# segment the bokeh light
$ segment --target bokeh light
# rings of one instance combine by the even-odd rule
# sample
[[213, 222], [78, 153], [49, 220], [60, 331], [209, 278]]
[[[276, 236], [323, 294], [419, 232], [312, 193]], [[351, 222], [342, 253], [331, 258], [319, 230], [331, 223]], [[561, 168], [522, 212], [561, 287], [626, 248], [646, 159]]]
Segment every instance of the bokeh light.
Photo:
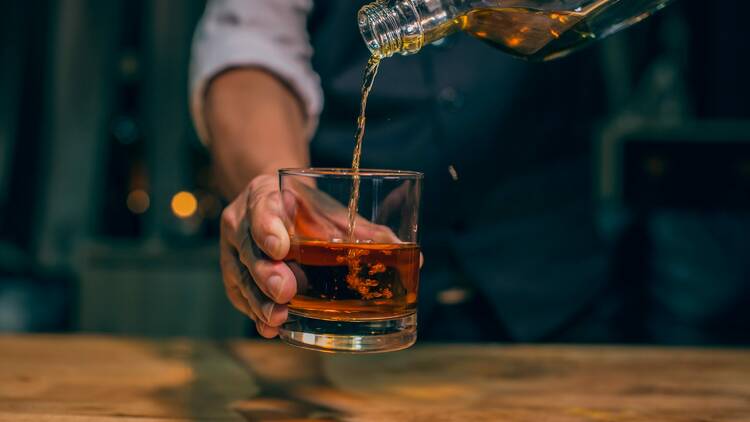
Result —
[[141, 189], [136, 189], [129, 193], [126, 200], [126, 204], [128, 208], [132, 213], [137, 214], [143, 214], [149, 209], [150, 205], [150, 198], [147, 192]]
[[177, 193], [172, 197], [171, 208], [174, 215], [180, 218], [188, 218], [192, 216], [196, 213], [198, 205], [197, 198], [191, 193], [186, 191], [182, 191]]

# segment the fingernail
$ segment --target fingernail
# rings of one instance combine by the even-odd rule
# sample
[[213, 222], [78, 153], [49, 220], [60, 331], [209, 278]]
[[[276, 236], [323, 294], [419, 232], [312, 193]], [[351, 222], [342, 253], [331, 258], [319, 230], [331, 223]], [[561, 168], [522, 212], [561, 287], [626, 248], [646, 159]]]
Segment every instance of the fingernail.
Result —
[[269, 302], [262, 305], [262, 312], [266, 323], [270, 323], [271, 317], [275, 306], [273, 302]]
[[264, 245], [266, 252], [270, 254], [274, 254], [279, 248], [281, 243], [279, 238], [273, 235], [270, 235], [266, 237]]
[[282, 284], [282, 280], [281, 276], [277, 275], [272, 275], [267, 281], [269, 292], [274, 300], [276, 300], [281, 292]]

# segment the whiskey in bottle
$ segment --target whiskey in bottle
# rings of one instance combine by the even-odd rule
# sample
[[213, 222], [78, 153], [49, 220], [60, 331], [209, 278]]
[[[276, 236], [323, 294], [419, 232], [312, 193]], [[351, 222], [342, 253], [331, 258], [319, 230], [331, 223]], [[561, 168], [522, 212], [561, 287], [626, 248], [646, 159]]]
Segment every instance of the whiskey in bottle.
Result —
[[360, 32], [372, 54], [381, 57], [388, 57], [397, 54], [412, 54], [418, 52], [422, 47], [459, 31], [465, 32], [513, 55], [536, 61], [546, 61], [564, 56], [595, 40], [603, 38], [640, 21], [666, 6], [671, 0], [389, 0], [379, 0], [361, 7], [358, 17]]

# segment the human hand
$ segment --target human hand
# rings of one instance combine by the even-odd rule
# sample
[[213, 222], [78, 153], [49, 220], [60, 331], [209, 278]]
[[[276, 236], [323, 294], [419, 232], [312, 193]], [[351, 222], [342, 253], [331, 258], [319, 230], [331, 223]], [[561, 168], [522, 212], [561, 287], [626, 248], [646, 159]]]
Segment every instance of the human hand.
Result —
[[284, 223], [284, 214], [278, 184], [278, 178], [274, 175], [261, 175], [254, 178], [246, 187], [222, 213], [220, 239], [221, 254], [220, 259], [223, 280], [227, 296], [235, 307], [254, 321], [259, 334], [268, 339], [278, 335], [278, 327], [288, 318], [287, 304], [297, 292], [296, 281], [292, 272], [282, 260], [289, 252], [290, 238]]

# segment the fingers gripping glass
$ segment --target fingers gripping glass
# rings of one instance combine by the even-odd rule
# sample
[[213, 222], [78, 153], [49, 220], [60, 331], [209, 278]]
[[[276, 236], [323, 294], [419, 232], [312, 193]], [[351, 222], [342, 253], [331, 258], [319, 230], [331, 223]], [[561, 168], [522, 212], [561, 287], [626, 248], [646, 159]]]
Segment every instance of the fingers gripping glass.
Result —
[[[280, 329], [280, 337], [289, 344], [325, 351], [360, 352], [379, 352], [404, 349], [416, 341], [416, 318], [420, 257], [418, 238], [418, 223], [422, 181], [422, 173], [401, 171], [361, 170], [356, 174], [349, 169], [284, 169], [279, 172], [283, 207], [291, 242], [290, 252], [285, 260], [297, 279], [297, 293], [289, 305], [289, 319]], [[350, 223], [348, 206], [353, 186], [358, 179], [359, 187], [356, 214]]]

